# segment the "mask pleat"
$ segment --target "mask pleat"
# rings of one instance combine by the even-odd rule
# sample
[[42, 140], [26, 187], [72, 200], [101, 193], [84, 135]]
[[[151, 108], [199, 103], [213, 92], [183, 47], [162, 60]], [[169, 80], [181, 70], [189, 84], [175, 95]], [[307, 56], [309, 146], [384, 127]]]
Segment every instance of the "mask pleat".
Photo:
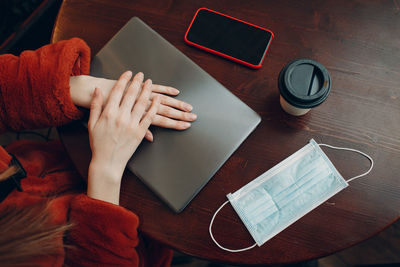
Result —
[[[241, 203], [240, 207], [243, 211], [244, 215], [249, 219], [250, 224], [257, 224], [265, 218], [280, 209], [280, 206], [286, 205], [285, 203], [298, 196], [299, 192], [295, 190], [300, 190], [301, 186], [313, 179], [317, 170], [314, 166], [319, 166], [324, 164], [322, 158], [313, 156], [309, 158], [314, 162], [320, 161], [313, 165], [309, 164], [305, 167], [303, 163], [302, 176], [296, 180], [291, 176], [290, 172], [285, 172], [277, 174], [260, 187], [258, 187], [241, 197], [239, 203]], [[286, 181], [286, 185], [276, 185], [280, 181]], [[277, 191], [276, 188], [285, 188], [278, 192], [269, 192], [272, 191]], [[273, 179], [275, 183], [266, 183], [272, 179]], [[283, 204], [280, 202], [284, 201]]]
[[251, 218], [247, 217], [247, 221], [253, 224], [252, 228], [261, 235], [260, 240], [270, 237], [270, 232], [274, 231], [275, 227], [279, 226], [282, 224], [289, 224], [293, 218], [293, 214], [299, 213], [308, 212], [309, 204], [311, 201], [315, 200], [315, 196], [320, 196], [325, 194], [329, 190], [330, 186], [324, 183], [327, 180], [333, 181], [335, 179], [332, 173], [321, 172], [317, 183], [309, 181], [304, 184], [303, 190], [293, 192], [288, 199], [284, 198], [284, 201], [277, 202], [275, 208], [275, 212], [270, 213], [266, 216], [261, 215], [261, 214], [256, 217]]
[[318, 168], [311, 171], [308, 176], [304, 176], [303, 179], [298, 180], [294, 184], [282, 191], [277, 195], [272, 197], [277, 204], [280, 208], [284, 206], [298, 196], [303, 192], [305, 192], [316, 183], [322, 180], [331, 173], [327, 170], [322, 168]]
[[296, 182], [296, 180], [301, 179], [311, 171], [317, 165], [322, 161], [321, 157], [317, 154], [312, 151], [304, 156], [305, 160], [303, 162], [302, 158], [298, 159], [297, 161], [292, 164], [292, 168], [287, 168], [276, 174], [265, 182], [263, 185], [272, 196], [278, 195], [282, 191]]
[[271, 197], [269, 193], [265, 194], [264, 202], [260, 200], [258, 202], [259, 205], [257, 209], [252, 210], [248, 209], [244, 213], [250, 223], [257, 224], [264, 220], [267, 217], [273, 215], [278, 212], [280, 213], [279, 216], [285, 215], [289, 212], [294, 210], [293, 209], [285, 210], [289, 207], [294, 207], [294, 209], [301, 208], [301, 205], [306, 204], [304, 198], [306, 197], [309, 190], [320, 189], [317, 185], [321, 182], [325, 181], [326, 178], [329, 178], [330, 172], [325, 169], [319, 170], [315, 169], [311, 177], [299, 181], [293, 184], [287, 189], [282, 191], [276, 196]]

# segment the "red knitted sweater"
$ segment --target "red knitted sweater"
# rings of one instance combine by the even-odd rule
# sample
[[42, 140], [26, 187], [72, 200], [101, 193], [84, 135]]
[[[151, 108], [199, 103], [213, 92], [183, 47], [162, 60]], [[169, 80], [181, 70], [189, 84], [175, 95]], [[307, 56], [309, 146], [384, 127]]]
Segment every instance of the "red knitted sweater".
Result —
[[[138, 235], [139, 219], [135, 214], [119, 206], [90, 198], [85, 195], [85, 185], [71, 164], [61, 144], [57, 141], [45, 142], [17, 141], [4, 148], [0, 146], [0, 173], [7, 169], [11, 160], [9, 152], [15, 155], [27, 172], [27, 178], [20, 180], [23, 192], [13, 191], [0, 204], [0, 209], [11, 205], [19, 207], [50, 199], [50, 212], [55, 223], [73, 222], [74, 226], [68, 233], [64, 241], [60, 238], [57, 242], [67, 242], [77, 248], [65, 251], [58, 256], [41, 257], [38, 261], [44, 266], [61, 266], [65, 263], [71, 266], [169, 266], [173, 252], [154, 242], [142, 242], [142, 236]], [[85, 42], [77, 38], [46, 46], [34, 51], [23, 52], [20, 56], [0, 55], [0, 133], [8, 131], [61, 125], [80, 118], [81, 113], [73, 104], [69, 94], [69, 76], [89, 73], [90, 51]]]

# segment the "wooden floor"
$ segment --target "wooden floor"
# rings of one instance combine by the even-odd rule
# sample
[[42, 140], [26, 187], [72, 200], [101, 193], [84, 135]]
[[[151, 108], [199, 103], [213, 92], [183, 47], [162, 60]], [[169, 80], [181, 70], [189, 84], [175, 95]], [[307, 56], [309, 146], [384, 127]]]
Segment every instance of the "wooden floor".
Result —
[[[336, 267], [359, 266], [374, 266], [378, 265], [387, 266], [400, 266], [400, 220], [379, 234], [357, 245], [330, 256], [313, 261], [294, 265], [289, 266], [322, 267]], [[5, 145], [18, 138], [23, 139], [43, 140], [43, 136], [47, 136], [51, 139], [57, 139], [58, 137], [55, 129], [50, 130], [46, 129], [42, 129], [34, 132], [22, 132], [19, 136], [15, 133], [8, 133], [0, 135], [0, 145]], [[222, 265], [190, 257], [177, 252], [175, 255], [172, 266], [175, 267], [231, 267], [231, 265]]]

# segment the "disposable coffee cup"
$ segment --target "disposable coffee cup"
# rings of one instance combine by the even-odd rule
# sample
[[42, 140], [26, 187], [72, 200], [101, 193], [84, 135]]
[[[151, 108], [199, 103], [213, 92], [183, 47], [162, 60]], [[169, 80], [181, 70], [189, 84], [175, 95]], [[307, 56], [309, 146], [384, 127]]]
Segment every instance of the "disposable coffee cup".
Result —
[[322, 64], [310, 59], [297, 59], [287, 64], [280, 72], [278, 80], [278, 85], [280, 93], [280, 103], [282, 108], [289, 114], [296, 116], [300, 116], [306, 114], [310, 109], [323, 103], [328, 96], [331, 88], [331, 81], [330, 76], [326, 68]]

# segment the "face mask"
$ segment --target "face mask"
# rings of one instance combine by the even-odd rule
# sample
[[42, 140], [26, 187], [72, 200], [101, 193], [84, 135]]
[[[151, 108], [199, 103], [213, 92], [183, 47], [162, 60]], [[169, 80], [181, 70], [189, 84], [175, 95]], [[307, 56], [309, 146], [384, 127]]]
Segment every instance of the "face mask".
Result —
[[[312, 138], [308, 144], [269, 170], [240, 189], [233, 193], [227, 195], [228, 200], [216, 211], [210, 223], [209, 231], [212, 239], [220, 248], [230, 252], [240, 252], [253, 248], [257, 245], [260, 246], [293, 223], [340, 191], [348, 186], [348, 182], [366, 175], [372, 170], [373, 164], [372, 158], [360, 151], [352, 149], [335, 147], [324, 144], [317, 144]], [[256, 243], [248, 248], [233, 250], [222, 247], [215, 239], [212, 234], [211, 228], [216, 215], [229, 201], [243, 222]], [[320, 146], [324, 146], [336, 149], [352, 151], [359, 153], [368, 158], [371, 162], [371, 168], [365, 173], [347, 180], [344, 180], [332, 163], [321, 149]]]

